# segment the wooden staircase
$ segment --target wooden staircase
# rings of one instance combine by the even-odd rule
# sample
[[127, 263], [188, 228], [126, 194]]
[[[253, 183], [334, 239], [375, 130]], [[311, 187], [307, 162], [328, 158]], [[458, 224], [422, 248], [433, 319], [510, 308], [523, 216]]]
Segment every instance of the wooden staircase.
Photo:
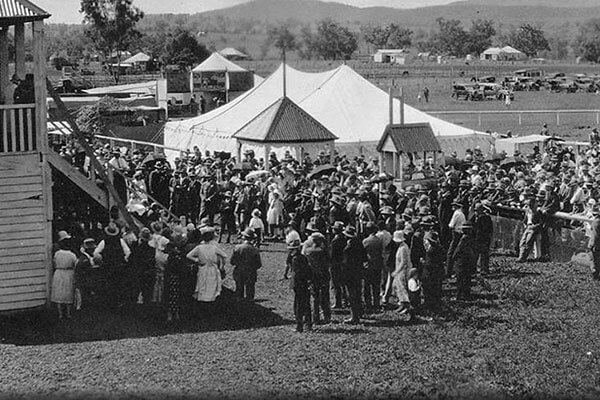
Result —
[[89, 179], [56, 152], [50, 151], [47, 156], [48, 161], [52, 166], [89, 195], [95, 201], [108, 210], [110, 207], [109, 195], [97, 185], [94, 180]]

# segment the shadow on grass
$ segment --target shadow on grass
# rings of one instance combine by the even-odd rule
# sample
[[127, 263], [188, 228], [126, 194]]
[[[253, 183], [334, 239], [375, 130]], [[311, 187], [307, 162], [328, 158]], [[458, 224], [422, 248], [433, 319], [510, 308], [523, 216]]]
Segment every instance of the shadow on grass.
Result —
[[117, 309], [109, 309], [97, 306], [91, 306], [75, 313], [71, 320], [59, 320], [54, 309], [0, 317], [0, 343], [19, 345], [41, 345], [59, 343], [69, 343], [163, 336], [178, 333], [193, 333], [215, 331], [225, 331], [285, 325], [292, 323], [269, 309], [254, 302], [239, 302], [231, 290], [225, 288], [215, 303], [196, 303], [182, 310], [181, 321], [166, 322], [166, 312], [158, 307], [139, 305], [133, 305]]
[[518, 268], [510, 268], [512, 269], [507, 269], [493, 272], [485, 276], [486, 279], [493, 280], [497, 280], [507, 278], [519, 279], [531, 276], [537, 276], [542, 275], [538, 272], [525, 270]]

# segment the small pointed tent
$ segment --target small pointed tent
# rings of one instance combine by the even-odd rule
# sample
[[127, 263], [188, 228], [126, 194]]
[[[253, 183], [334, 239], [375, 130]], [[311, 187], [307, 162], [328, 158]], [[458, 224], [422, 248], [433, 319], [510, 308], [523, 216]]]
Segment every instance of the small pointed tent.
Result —
[[249, 56], [242, 52], [234, 48], [229, 47], [219, 51], [221, 55], [229, 59], [236, 60], [236, 59], [241, 60], [250, 58], [249, 57]]
[[238, 159], [241, 159], [242, 150], [260, 148], [264, 151], [258, 153], [263, 155], [266, 162], [273, 147], [278, 147], [282, 150], [291, 148], [295, 150], [297, 160], [302, 160], [304, 153], [328, 149], [333, 154], [333, 144], [337, 137], [308, 113], [287, 97], [281, 97], [236, 132], [233, 136], [238, 142]]
[[192, 72], [196, 73], [209, 72], [247, 72], [247, 70], [241, 67], [227, 59], [220, 54], [215, 52], [204, 61], [193, 69]]

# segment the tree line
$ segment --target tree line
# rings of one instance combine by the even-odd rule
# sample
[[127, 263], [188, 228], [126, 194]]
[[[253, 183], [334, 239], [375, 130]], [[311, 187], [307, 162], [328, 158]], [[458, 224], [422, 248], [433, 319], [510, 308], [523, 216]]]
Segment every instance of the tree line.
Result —
[[[445, 56], [463, 57], [469, 54], [479, 54], [492, 45], [509, 45], [532, 57], [556, 48], [556, 57], [566, 56], [565, 48], [569, 46], [575, 50], [575, 54], [590, 62], [600, 62], [600, 19], [589, 20], [579, 26], [577, 36], [570, 40], [559, 33], [548, 38], [546, 32], [539, 26], [525, 24], [501, 32], [494, 21], [482, 19], [473, 20], [468, 28], [463, 27], [461, 21], [440, 17], [430, 32], [414, 32], [410, 29], [394, 23], [383, 25], [372, 24], [361, 26], [357, 32], [340, 23], [330, 19], [321, 20], [313, 26], [304, 26], [288, 21], [284, 24], [268, 26], [262, 33], [266, 38], [260, 47], [263, 57], [272, 46], [284, 52], [296, 52], [301, 58], [334, 60], [350, 58], [357, 50], [361, 41], [379, 49], [414, 47], [420, 51]], [[150, 67], [155, 68], [169, 64], [177, 65], [184, 69], [201, 62], [215, 49], [200, 42], [202, 26], [196, 25], [191, 28], [183, 23], [187, 20], [180, 16], [172, 16], [176, 21], [179, 17], [181, 24], [174, 27], [163, 19], [155, 19], [153, 24], [143, 23], [144, 13], [129, 0], [81, 0], [82, 25], [49, 25], [47, 32], [49, 54], [67, 53], [69, 57], [84, 59], [99, 54], [103, 60], [113, 60], [117, 65], [121, 60], [122, 51], [145, 51], [152, 59]], [[235, 29], [250, 29], [249, 34], [257, 33], [256, 25], [249, 24]], [[219, 18], [219, 29], [225, 29], [228, 22], [225, 18]], [[110, 71], [118, 79], [119, 68]]]

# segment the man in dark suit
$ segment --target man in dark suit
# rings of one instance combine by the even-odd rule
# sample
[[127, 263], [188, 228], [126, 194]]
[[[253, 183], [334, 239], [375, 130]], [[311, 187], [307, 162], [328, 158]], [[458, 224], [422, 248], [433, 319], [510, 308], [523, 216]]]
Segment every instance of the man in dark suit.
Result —
[[310, 303], [310, 286], [312, 282], [311, 270], [306, 256], [301, 254], [301, 249], [302, 245], [299, 239], [294, 238], [287, 242], [287, 247], [290, 252], [287, 259], [288, 268], [291, 272], [290, 286], [294, 293], [294, 311], [296, 322], [296, 332], [303, 332], [305, 325], [307, 330], [312, 330], [312, 319]]
[[489, 213], [489, 208], [485, 205], [481, 203], [477, 203], [474, 207], [474, 211], [473, 224], [475, 232], [476, 250], [476, 260], [479, 264], [480, 270], [483, 273], [489, 273], [489, 253], [493, 231], [493, 223]]
[[345, 321], [350, 324], [358, 324], [363, 314], [363, 308], [361, 296], [361, 284], [363, 276], [363, 265], [367, 260], [367, 256], [361, 240], [357, 236], [356, 228], [350, 225], [343, 231], [348, 241], [344, 249], [343, 254], [342, 275], [344, 279], [348, 293], [351, 311], [351, 318]]
[[519, 248], [520, 252], [518, 262], [526, 262], [527, 258], [540, 231], [542, 223], [542, 216], [535, 206], [535, 199], [531, 198], [527, 200], [525, 210], [525, 216], [523, 222], [525, 226], [525, 229], [521, 238]]

